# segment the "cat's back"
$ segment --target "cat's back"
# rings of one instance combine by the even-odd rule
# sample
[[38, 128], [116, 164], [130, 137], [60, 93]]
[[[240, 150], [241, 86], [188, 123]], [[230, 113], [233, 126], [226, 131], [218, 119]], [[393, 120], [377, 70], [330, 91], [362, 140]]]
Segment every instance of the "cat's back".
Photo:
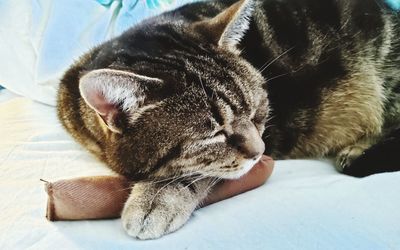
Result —
[[393, 102], [398, 103], [399, 97], [393, 91], [399, 83], [398, 57], [400, 40], [398, 13], [388, 7], [383, 1], [367, 0], [342, 1], [334, 0], [264, 0], [257, 1], [252, 26], [243, 40], [243, 56], [262, 72], [267, 81], [267, 88], [273, 111], [273, 127], [266, 134], [274, 134], [268, 140], [272, 151], [281, 156], [300, 157], [336, 152], [345, 146], [353, 143], [362, 137], [379, 136], [387, 125], [388, 107], [392, 107], [390, 118], [399, 117], [399, 109], [394, 107]]
[[[281, 131], [272, 131], [276, 134], [285, 134], [284, 147], [279, 150], [288, 153], [295, 147], [312, 147], [307, 152], [320, 147], [319, 143], [328, 131], [338, 131], [328, 138], [345, 138], [341, 141], [355, 140], [354, 136], [360, 135], [344, 129], [332, 130], [331, 125], [337, 124], [337, 120], [343, 118], [343, 126], [353, 127], [357, 130], [364, 130], [358, 124], [369, 124], [368, 133], [376, 133], [381, 130], [384, 119], [382, 115], [385, 105], [383, 96], [386, 89], [396, 89], [397, 69], [392, 65], [398, 65], [399, 37], [399, 18], [380, 0], [256, 0], [249, 30], [241, 41], [242, 56], [263, 73], [268, 82], [268, 92], [274, 111], [274, 121]], [[133, 62], [133, 55], [140, 49], [155, 45], [144, 39], [137, 41], [137, 30], [146, 33], [146, 29], [159, 25], [165, 25], [164, 36], [175, 36], [181, 32], [180, 28], [182, 23], [191, 23], [215, 16], [235, 2], [234, 0], [220, 0], [193, 3], [149, 19], [126, 32], [121, 36], [103, 44], [87, 54], [68, 70], [61, 82], [58, 107], [60, 120], [75, 138], [99, 155], [102, 151], [103, 131], [101, 127], [93, 125], [98, 123], [94, 114], [83, 102], [79, 92], [79, 77], [85, 72], [110, 65], [115, 61], [123, 61], [129, 64]], [[363, 115], [356, 117], [340, 112], [344, 102]], [[351, 103], [345, 97], [354, 92], [358, 93]], [[324, 150], [341, 147], [332, 142]], [[391, 81], [387, 81], [382, 72], [390, 72]], [[161, 35], [160, 43], [167, 47], [166, 39]], [[304, 141], [304, 145], [296, 145], [299, 140]], [[397, 99], [396, 93], [390, 99]], [[309, 136], [320, 133], [317, 137]], [[272, 141], [269, 145], [276, 146]]]

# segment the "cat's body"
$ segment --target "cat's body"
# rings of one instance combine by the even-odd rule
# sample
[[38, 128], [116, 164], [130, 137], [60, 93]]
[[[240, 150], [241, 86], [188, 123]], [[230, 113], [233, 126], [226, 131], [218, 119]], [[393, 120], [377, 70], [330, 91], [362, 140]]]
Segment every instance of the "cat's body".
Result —
[[[183, 176], [235, 178], [244, 174], [257, 160], [264, 151], [276, 158], [289, 158], [335, 156], [339, 169], [354, 175], [366, 175], [367, 171], [352, 171], [352, 162], [373, 145], [385, 140], [385, 136], [400, 128], [400, 18], [380, 0], [285, 0], [265, 0], [261, 1], [218, 1], [194, 3], [145, 21], [122, 35], [92, 50], [69, 70], [62, 81], [59, 93], [59, 116], [64, 125], [73, 136], [117, 172], [137, 180], [151, 180]], [[210, 187], [207, 179], [190, 184], [185, 180], [173, 179], [177, 182], [163, 186], [161, 194], [156, 185], [136, 184], [122, 216], [127, 233], [142, 238], [153, 238], [174, 230], [184, 223]], [[175, 199], [180, 208], [162, 201], [173, 194], [180, 193]], [[382, 172], [390, 169], [374, 167], [374, 172]]]

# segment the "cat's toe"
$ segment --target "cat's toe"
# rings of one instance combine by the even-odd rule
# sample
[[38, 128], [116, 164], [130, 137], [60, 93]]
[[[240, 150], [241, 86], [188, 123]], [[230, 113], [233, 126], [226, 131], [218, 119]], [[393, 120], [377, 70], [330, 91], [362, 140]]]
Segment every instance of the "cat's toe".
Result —
[[349, 146], [340, 151], [336, 159], [336, 168], [341, 172], [345, 171], [343, 170], [350, 167], [353, 161], [359, 157], [364, 152], [364, 148], [356, 145], [352, 145], [354, 146]]
[[157, 189], [133, 190], [128, 200], [125, 205], [121, 216], [123, 227], [129, 235], [141, 239], [155, 239], [178, 229], [187, 221], [197, 205], [197, 201], [189, 191], [180, 189], [176, 187], [167, 187], [158, 192]]

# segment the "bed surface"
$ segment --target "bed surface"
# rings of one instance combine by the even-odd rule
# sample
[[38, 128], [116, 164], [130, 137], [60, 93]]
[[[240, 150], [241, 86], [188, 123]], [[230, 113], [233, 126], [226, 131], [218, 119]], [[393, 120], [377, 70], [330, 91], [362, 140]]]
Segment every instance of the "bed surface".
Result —
[[[330, 161], [302, 160], [277, 162], [274, 174], [266, 184], [258, 189], [196, 211], [188, 223], [177, 232], [157, 240], [147, 241], [138, 241], [127, 236], [122, 229], [120, 219], [112, 220], [65, 222], [48, 222], [45, 218], [46, 203], [47, 197], [40, 179], [51, 180], [83, 176], [113, 174], [109, 170], [72, 140], [57, 121], [55, 108], [34, 102], [25, 97], [16, 96], [7, 90], [0, 91], [0, 249], [215, 249], [400, 249], [400, 173], [381, 174], [361, 179], [345, 176], [336, 172]], [[101, 0], [93, 1], [71, 0], [39, 0], [35, 1], [20, 1], [17, 5], [12, 1], [0, 1], [0, 39], [1, 43], [0, 50], [0, 85], [43, 103], [54, 104], [58, 80], [65, 69], [76, 57], [89, 48], [117, 34], [144, 18], [195, 0], [148, 0], [144, 1], [128, 0]], [[57, 51], [69, 51], [64, 54]]]
[[379, 174], [362, 179], [358, 179], [338, 174], [329, 161], [303, 160], [277, 162], [274, 174], [266, 184], [258, 189], [196, 211], [188, 223], [177, 232], [157, 240], [147, 241], [138, 241], [127, 236], [122, 229], [119, 219], [111, 220], [66, 222], [49, 222], [45, 219], [46, 199], [43, 184], [39, 179], [52, 180], [80, 176], [112, 174], [106, 167], [85, 151], [66, 134], [56, 118], [55, 108], [34, 102], [26, 98], [14, 95], [4, 89], [0, 93], [0, 129], [1, 133], [0, 146], [0, 249], [95, 249], [306, 249], [400, 249], [400, 173]]

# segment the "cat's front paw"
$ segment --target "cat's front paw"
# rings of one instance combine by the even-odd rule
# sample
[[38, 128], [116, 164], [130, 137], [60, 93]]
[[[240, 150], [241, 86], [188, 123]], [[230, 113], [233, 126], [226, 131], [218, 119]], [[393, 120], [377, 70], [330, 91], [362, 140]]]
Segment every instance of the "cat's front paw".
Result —
[[345, 148], [341, 151], [339, 153], [336, 160], [336, 166], [339, 171], [343, 173], [344, 169], [349, 168], [354, 160], [358, 158], [364, 151], [365, 149], [366, 148], [358, 145], [353, 145]]
[[125, 205], [121, 216], [123, 227], [129, 235], [141, 239], [155, 239], [174, 231], [181, 227], [187, 221], [199, 202], [196, 195], [191, 189], [180, 184], [173, 184], [165, 186], [161, 185], [156, 185], [149, 183], [139, 183], [134, 185], [131, 193]]

